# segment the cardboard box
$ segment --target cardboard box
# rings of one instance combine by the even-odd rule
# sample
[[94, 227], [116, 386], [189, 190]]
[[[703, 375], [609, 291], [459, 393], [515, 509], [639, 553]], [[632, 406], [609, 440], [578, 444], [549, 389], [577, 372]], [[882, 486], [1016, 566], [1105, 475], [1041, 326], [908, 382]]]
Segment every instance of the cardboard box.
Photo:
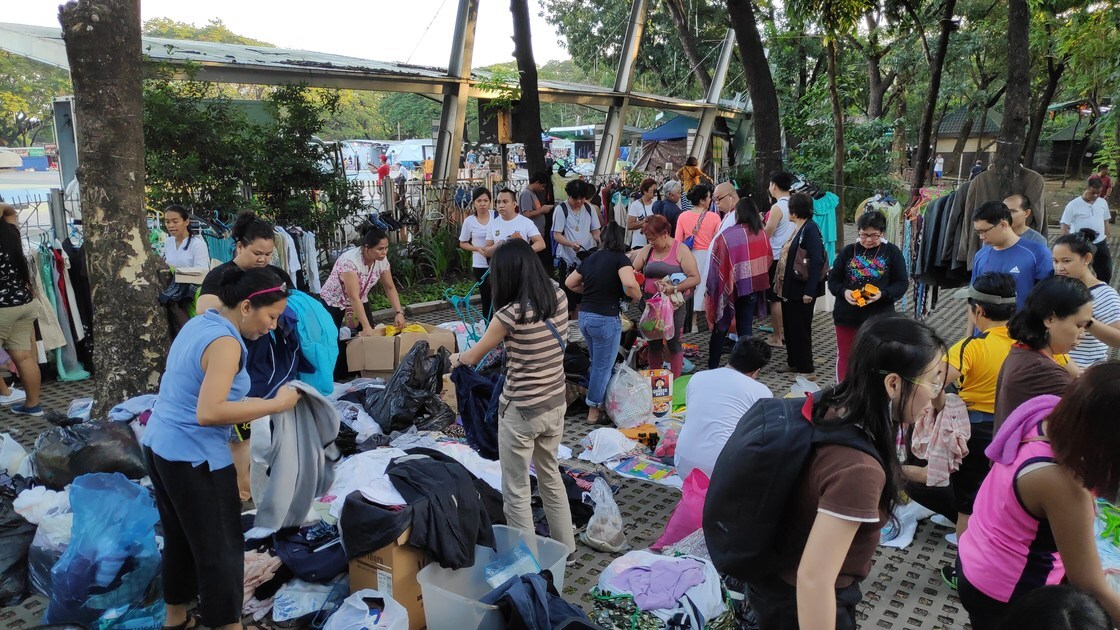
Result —
[[389, 595], [404, 607], [408, 612], [410, 630], [420, 630], [426, 626], [422, 594], [417, 575], [430, 561], [426, 553], [406, 544], [411, 530], [406, 530], [396, 540], [380, 550], [352, 559], [349, 563], [349, 581], [351, 594], [366, 588], [377, 590]]
[[383, 327], [379, 326], [374, 332], [382, 332], [382, 335], [354, 338], [346, 344], [346, 357], [349, 370], [359, 372], [364, 377], [374, 378], [379, 377], [387, 379], [393, 374], [400, 362], [418, 341], [428, 341], [430, 348], [430, 354], [434, 354], [440, 347], [447, 348], [452, 353], [456, 351], [456, 339], [453, 332], [426, 324], [419, 324], [425, 329], [425, 333], [404, 333], [391, 337], [383, 336]]
[[673, 379], [671, 370], [659, 369], [652, 370], [642, 370], [641, 374], [650, 382], [652, 393], [652, 412], [655, 417], [666, 417], [672, 410], [673, 388]]

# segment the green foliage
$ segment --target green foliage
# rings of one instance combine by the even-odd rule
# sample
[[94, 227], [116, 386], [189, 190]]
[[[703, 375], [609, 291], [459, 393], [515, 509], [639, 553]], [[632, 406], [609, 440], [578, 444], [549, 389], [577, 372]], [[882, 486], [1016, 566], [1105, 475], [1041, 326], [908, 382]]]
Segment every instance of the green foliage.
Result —
[[52, 115], [52, 104], [54, 97], [67, 94], [69, 90], [69, 77], [65, 71], [0, 50], [0, 87], [0, 120], [0, 146], [22, 146], [29, 138], [22, 138], [16, 128], [15, 116], [22, 111], [30, 118], [37, 118], [47, 126], [38, 136], [39, 140], [51, 138], [52, 132], [50, 122]]
[[[412, 304], [445, 299], [444, 290], [450, 287], [454, 295], [463, 296], [469, 291], [474, 284], [474, 280], [469, 278], [454, 278], [449, 282], [432, 282], [406, 288], [399, 288], [400, 301], [403, 305]], [[383, 292], [375, 290], [369, 294], [369, 304], [373, 310], [389, 309], [391, 305], [388, 299]], [[398, 274], [397, 270], [394, 266], [392, 271], [395, 281]]]
[[441, 106], [438, 102], [417, 94], [405, 93], [392, 93], [387, 95], [381, 100], [379, 109], [382, 116], [389, 124], [386, 135], [394, 139], [397, 137], [397, 125], [400, 125], [401, 139], [418, 138], [428, 138], [432, 136], [431, 130], [432, 120], [440, 118], [441, 112]]
[[262, 47], [273, 47], [272, 44], [233, 33], [220, 18], [211, 19], [205, 26], [199, 27], [192, 23], [176, 21], [169, 18], [153, 18], [143, 23], [142, 30], [144, 35], [161, 38], [261, 46]]
[[[848, 121], [845, 127], [845, 185], [849, 188], [845, 196], [846, 201], [845, 216], [851, 220], [857, 203], [877, 190], [890, 190], [893, 186], [890, 174], [892, 169], [890, 148], [891, 140], [887, 133], [892, 129], [893, 121], [881, 120], [870, 121]], [[833, 177], [832, 169], [835, 150], [831, 123], [823, 120], [808, 122], [796, 131], [806, 139], [799, 145], [797, 153], [790, 155], [788, 163], [791, 171], [827, 188]]]

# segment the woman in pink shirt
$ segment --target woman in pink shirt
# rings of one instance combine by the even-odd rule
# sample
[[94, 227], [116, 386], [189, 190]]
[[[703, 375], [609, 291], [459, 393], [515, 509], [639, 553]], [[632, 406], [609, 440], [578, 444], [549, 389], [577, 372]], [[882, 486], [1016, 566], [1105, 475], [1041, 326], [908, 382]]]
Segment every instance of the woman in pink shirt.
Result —
[[1094, 531], [1094, 495], [1115, 500], [1120, 490], [1120, 434], [1115, 427], [1115, 411], [1120, 405], [1120, 362], [1112, 361], [1089, 368], [1066, 391], [1062, 398], [1046, 394], [1023, 403], [1007, 418], [984, 453], [994, 462], [977, 495], [968, 528], [960, 537], [957, 575], [959, 597], [969, 614], [973, 630], [997, 629], [1019, 599], [1027, 593], [1065, 580], [1095, 597], [1113, 619], [1120, 619], [1120, 595], [1108, 586], [1096, 546]]
[[[689, 246], [695, 257], [700, 278], [706, 278], [711, 244], [717, 235], [721, 224], [721, 219], [718, 213], [710, 209], [713, 189], [705, 184], [698, 184], [689, 191], [687, 197], [694, 207], [678, 216], [674, 239]], [[702, 281], [696, 288], [693, 297], [693, 329], [697, 331], [701, 315], [704, 311], [705, 286]]]

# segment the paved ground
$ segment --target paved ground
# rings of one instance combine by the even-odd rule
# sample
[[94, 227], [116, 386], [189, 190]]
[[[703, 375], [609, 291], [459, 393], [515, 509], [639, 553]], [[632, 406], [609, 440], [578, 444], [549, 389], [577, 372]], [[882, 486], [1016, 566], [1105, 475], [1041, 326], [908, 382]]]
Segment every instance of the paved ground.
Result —
[[[905, 549], [880, 548], [876, 553], [872, 573], [863, 585], [865, 593], [859, 612], [862, 628], [913, 629], [968, 628], [967, 617], [955, 594], [941, 582], [937, 570], [955, 558], [955, 552], [943, 538], [950, 529], [922, 521], [913, 544]], [[629, 543], [635, 548], [646, 548], [658, 537], [679, 497], [678, 491], [658, 485], [625, 478], [617, 478], [622, 487], [616, 497], [628, 528]], [[568, 568], [564, 595], [588, 609], [591, 605], [589, 591], [596, 585], [599, 573], [613, 560], [611, 555], [594, 551], [581, 545], [576, 562]], [[814, 321], [813, 333], [819, 383], [826, 384], [832, 377], [835, 343], [830, 314], [818, 313]], [[926, 319], [951, 344], [964, 332], [964, 302], [944, 296], [938, 306]], [[36, 596], [18, 606], [0, 610], [0, 628], [27, 628], [39, 622], [45, 607], [44, 599]], [[91, 394], [91, 383], [51, 383], [44, 386], [44, 404], [51, 409], [65, 410], [71, 399]], [[47, 427], [41, 419], [15, 417], [5, 410], [0, 412], [5, 429], [29, 449], [38, 434]], [[591, 429], [578, 415], [568, 418], [564, 443], [574, 447]], [[790, 377], [766, 369], [759, 379], [779, 395], [786, 393], [792, 381]], [[708, 336], [706, 332], [687, 335], [685, 341], [699, 345], [703, 356], [693, 361], [698, 365], [706, 365]], [[452, 312], [444, 310], [417, 317], [422, 321], [437, 323], [454, 319]], [[784, 349], [774, 352], [772, 366], [783, 365], [785, 358]], [[1114, 249], [1120, 246], [1119, 239], [1112, 239]], [[579, 336], [573, 323], [572, 331]]]

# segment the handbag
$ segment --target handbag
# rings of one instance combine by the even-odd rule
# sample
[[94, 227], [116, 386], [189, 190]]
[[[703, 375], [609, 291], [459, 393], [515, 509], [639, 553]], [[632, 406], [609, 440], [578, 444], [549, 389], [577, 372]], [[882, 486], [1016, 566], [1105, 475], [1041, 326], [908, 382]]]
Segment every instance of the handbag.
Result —
[[708, 211], [706, 208], [697, 220], [690, 236], [686, 237], [682, 243], [692, 251], [696, 237], [704, 219]]

